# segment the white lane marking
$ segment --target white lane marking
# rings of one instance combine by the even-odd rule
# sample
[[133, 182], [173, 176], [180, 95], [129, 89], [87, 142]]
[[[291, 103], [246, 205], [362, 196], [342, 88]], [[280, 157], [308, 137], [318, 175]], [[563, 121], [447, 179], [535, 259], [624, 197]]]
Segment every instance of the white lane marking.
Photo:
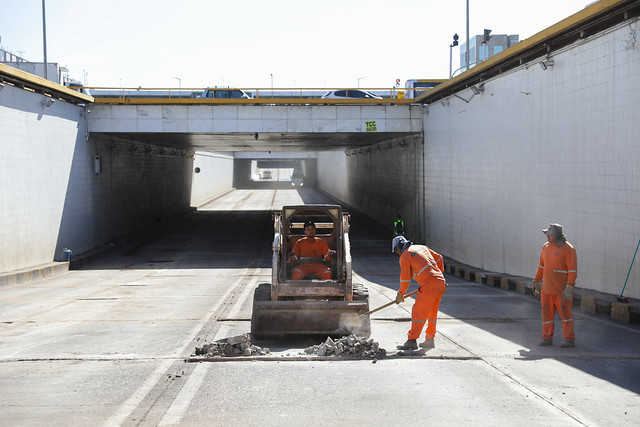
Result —
[[211, 365], [210, 363], [198, 363], [194, 369], [189, 375], [189, 377], [167, 411], [158, 425], [160, 426], [175, 425], [179, 424], [184, 413], [200, 388], [205, 377]]
[[[173, 360], [166, 360], [159, 365], [149, 376], [145, 382], [126, 400], [118, 410], [105, 424], [108, 426], [120, 426], [140, 404], [161, 379], [165, 376], [167, 371], [175, 361]], [[243, 279], [249, 273], [247, 268], [241, 274], [239, 279], [235, 282], [219, 300], [210, 313], [196, 325], [188, 336], [180, 344], [175, 353], [180, 354], [184, 352], [187, 347], [204, 326], [215, 313], [221, 304], [225, 302], [230, 293], [238, 287]]]
[[[158, 426], [174, 425], [179, 424], [183, 415], [201, 386], [210, 365], [207, 363], [199, 363], [193, 371], [183, 386], [160, 422]], [[243, 304], [248, 297], [250, 292], [254, 289], [258, 278], [254, 276], [247, 285], [241, 295], [236, 301], [235, 305], [229, 313], [228, 318], [233, 318], [240, 310]], [[228, 336], [228, 332], [231, 327], [225, 324], [218, 330], [212, 341], [217, 341]]]
[[258, 277], [253, 277], [245, 288], [243, 292], [232, 309], [228, 315], [228, 319], [231, 320], [237, 315], [243, 305], [244, 301], [248, 299], [248, 294], [254, 290], [256, 282], [258, 281]]

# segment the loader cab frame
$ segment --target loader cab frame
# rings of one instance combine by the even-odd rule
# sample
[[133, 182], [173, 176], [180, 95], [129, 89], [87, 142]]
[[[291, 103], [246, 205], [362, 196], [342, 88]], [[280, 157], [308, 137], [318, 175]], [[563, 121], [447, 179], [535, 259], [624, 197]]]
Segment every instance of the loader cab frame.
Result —
[[[316, 295], [323, 298], [330, 298], [348, 300], [352, 299], [351, 260], [348, 237], [350, 215], [342, 210], [339, 205], [297, 205], [295, 206], [284, 206], [282, 210], [274, 212], [274, 257], [272, 261], [272, 281], [271, 294], [274, 301], [283, 296], [312, 298]], [[304, 223], [309, 220], [313, 221], [316, 225], [316, 237], [326, 242], [329, 248], [335, 250], [336, 254], [331, 263], [332, 280], [323, 280], [308, 278], [301, 280], [291, 280], [292, 266], [289, 262], [288, 255], [292, 250], [296, 241], [304, 237]]]
[[[368, 292], [363, 284], [352, 282], [352, 264], [349, 239], [350, 215], [342, 210], [339, 205], [298, 205], [285, 206], [279, 211], [273, 212], [274, 230], [271, 283], [260, 283], [255, 291], [252, 310], [251, 333], [255, 339], [278, 338], [308, 335], [338, 337], [352, 333], [368, 337], [371, 331], [369, 316], [359, 316], [369, 311], [369, 301]], [[289, 253], [296, 241], [304, 236], [304, 223], [311, 219], [316, 225], [316, 237], [325, 240], [330, 248], [336, 251], [335, 263], [332, 267], [333, 276], [331, 280], [308, 279], [298, 280], [290, 279]]]

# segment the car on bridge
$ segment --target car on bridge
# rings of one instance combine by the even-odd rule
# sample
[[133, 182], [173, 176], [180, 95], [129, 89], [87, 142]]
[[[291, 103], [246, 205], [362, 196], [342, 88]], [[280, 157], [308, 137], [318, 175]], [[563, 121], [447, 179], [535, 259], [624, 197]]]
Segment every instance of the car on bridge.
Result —
[[355, 89], [341, 89], [327, 92], [320, 98], [325, 99], [382, 99], [382, 97], [371, 92], [363, 90]]
[[197, 98], [204, 98], [227, 99], [252, 99], [252, 96], [251, 96], [242, 90], [238, 89], [226, 88], [219, 88], [216, 87], [212, 88], [208, 88]]

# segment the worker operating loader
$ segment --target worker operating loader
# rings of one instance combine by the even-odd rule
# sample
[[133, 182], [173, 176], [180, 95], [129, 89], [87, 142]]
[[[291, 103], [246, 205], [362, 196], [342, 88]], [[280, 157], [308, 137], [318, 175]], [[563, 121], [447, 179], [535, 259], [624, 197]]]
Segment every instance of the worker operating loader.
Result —
[[403, 345], [396, 347], [401, 350], [416, 350], [418, 346], [417, 342], [426, 323], [428, 322], [425, 335], [425, 341], [419, 344], [423, 348], [433, 348], [436, 331], [437, 316], [441, 299], [447, 286], [444, 276], [444, 265], [442, 256], [426, 246], [413, 244], [403, 236], [396, 236], [392, 242], [392, 251], [400, 256], [399, 264], [401, 268], [400, 279], [400, 287], [397, 293], [395, 302], [400, 304], [403, 300], [412, 278], [416, 280], [420, 286], [416, 296], [416, 300], [412, 309], [412, 324], [408, 334], [408, 339]]

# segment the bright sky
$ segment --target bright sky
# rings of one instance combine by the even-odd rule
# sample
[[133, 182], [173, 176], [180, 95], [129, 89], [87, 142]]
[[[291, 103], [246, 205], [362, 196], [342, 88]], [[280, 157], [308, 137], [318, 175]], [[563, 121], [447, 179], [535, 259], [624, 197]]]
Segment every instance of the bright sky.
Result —
[[[461, 44], [465, 41], [466, 0], [234, 0], [46, 0], [47, 60], [69, 68], [70, 76], [91, 86], [200, 88], [213, 85], [252, 88], [327, 87], [387, 88], [411, 78], [447, 78], [449, 71], [449, 49], [454, 32], [459, 35]], [[591, 0], [470, 0], [470, 36], [482, 34], [484, 28], [491, 29], [493, 34], [518, 34], [522, 40], [583, 9]], [[0, 0], [0, 46], [33, 62], [43, 62], [42, 0]], [[459, 46], [453, 49], [453, 70], [459, 67]]]

